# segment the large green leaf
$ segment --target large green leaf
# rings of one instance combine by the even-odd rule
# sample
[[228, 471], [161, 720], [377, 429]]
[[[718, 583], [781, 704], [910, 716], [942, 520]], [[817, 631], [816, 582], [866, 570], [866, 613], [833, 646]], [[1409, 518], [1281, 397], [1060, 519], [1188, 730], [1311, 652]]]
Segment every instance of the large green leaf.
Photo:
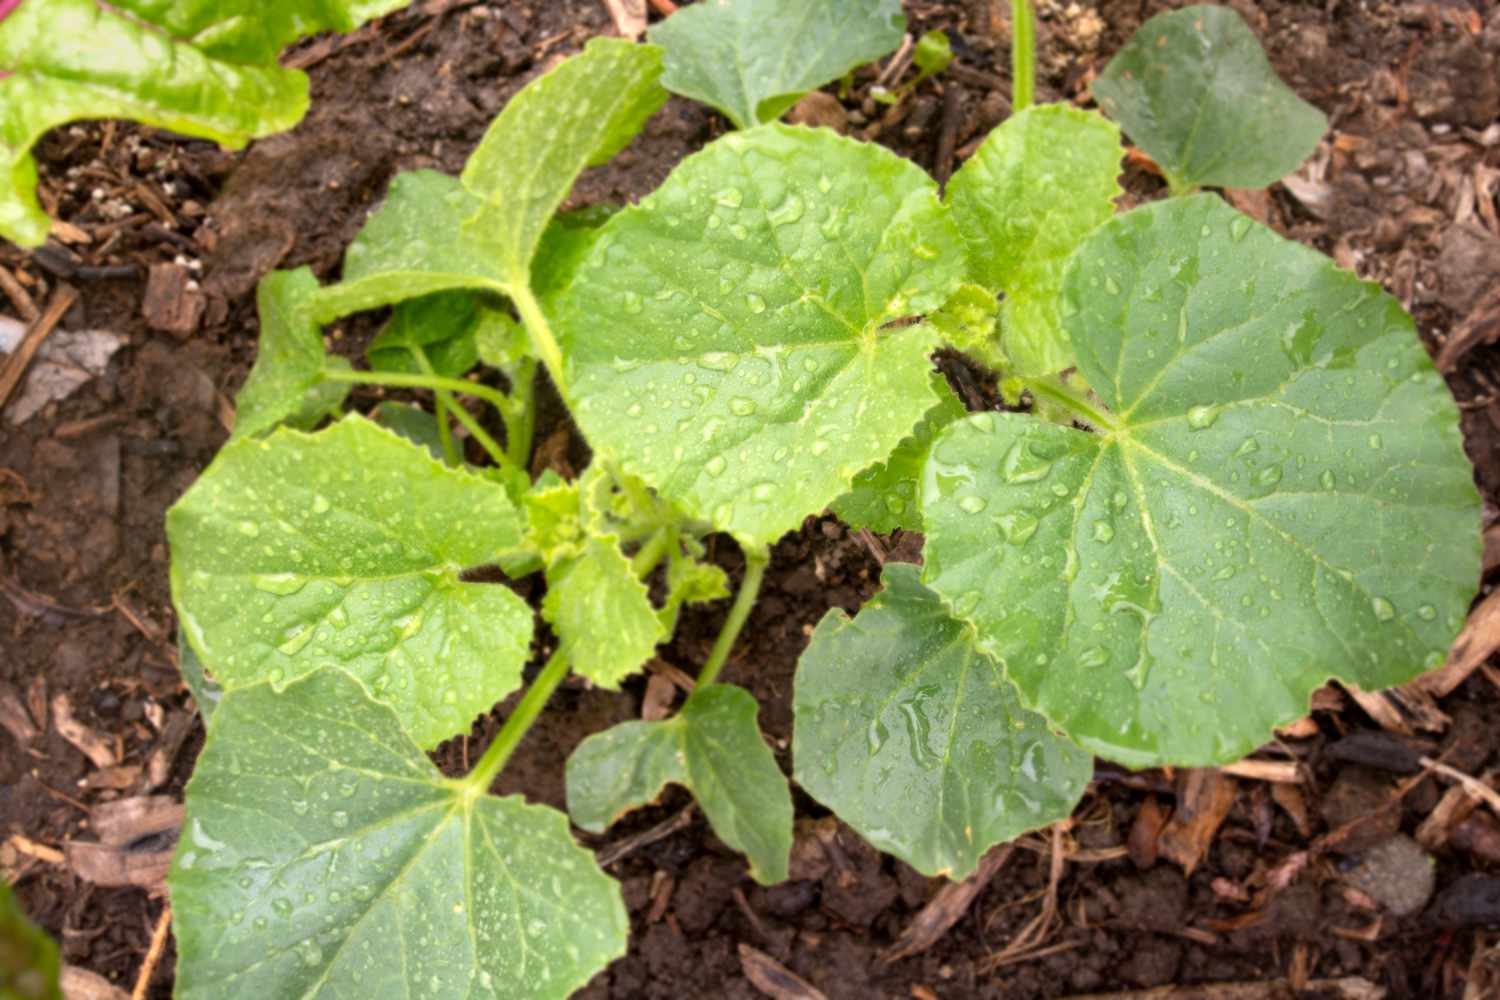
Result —
[[895, 530], [922, 531], [922, 525], [917, 497], [921, 476], [933, 438], [947, 425], [963, 417], [967, 410], [941, 375], [934, 372], [930, 378], [938, 401], [919, 422], [911, 434], [902, 440], [888, 458], [864, 470], [855, 477], [850, 490], [832, 502], [831, 509], [850, 527], [884, 534]]
[[46, 933], [36, 927], [28, 920], [15, 899], [8, 882], [0, 879], [0, 998], [7, 1000], [61, 1000], [58, 979], [60, 964], [57, 946]]
[[581, 554], [552, 563], [547, 569], [548, 592], [542, 605], [543, 614], [557, 631], [564, 646], [571, 649], [570, 659], [576, 672], [605, 688], [616, 689], [620, 680], [639, 669], [666, 635], [644, 585], [635, 577], [630, 561], [620, 550], [616, 537], [609, 535], [592, 535], [583, 542]]
[[252, 138], [289, 128], [301, 118], [309, 101], [306, 75], [277, 66], [279, 48], [299, 37], [325, 30], [349, 31], [364, 20], [403, 6], [408, 0], [322, 0], [314, 5], [293, 0], [267, 2], [185, 3], [180, 0], [127, 0], [107, 5], [88, 0], [22, 0], [0, 16], [0, 236], [25, 245], [40, 245], [51, 227], [35, 196], [36, 166], [28, 151], [48, 128], [83, 118], [127, 118], [238, 147]]
[[999, 663], [975, 648], [973, 627], [953, 619], [939, 598], [919, 582], [917, 566], [888, 562], [882, 575], [883, 589], [851, 619], [835, 608], [824, 615], [798, 664], [795, 692], [795, 778], [805, 791], [830, 808], [879, 849], [895, 855], [926, 874], [962, 879], [972, 872], [988, 847], [1071, 814], [1092, 775], [1092, 757], [1050, 731], [1042, 718], [1022, 708]]
[[396, 713], [369, 698], [355, 679], [329, 670], [290, 685], [280, 693], [264, 683], [225, 695], [186, 791], [187, 813], [169, 881], [178, 951], [177, 996], [185, 998], [264, 997], [564, 998], [625, 950], [628, 923], [617, 887], [573, 841], [563, 815], [517, 797], [494, 798], [442, 776], [407, 737]]
[[283, 423], [299, 429], [310, 429], [327, 416], [336, 415], [348, 391], [348, 383], [324, 381], [324, 371], [349, 368], [348, 361], [325, 352], [321, 330], [312, 313], [319, 286], [309, 267], [290, 271], [278, 271], [266, 276], [256, 290], [260, 332], [256, 361], [237, 397], [233, 439], [257, 436]]
[[854, 475], [888, 455], [937, 400], [929, 384], [927, 357], [938, 341], [932, 327], [891, 322], [940, 308], [962, 279], [962, 244], [924, 172], [887, 151], [826, 132], [772, 125], [722, 137], [680, 165], [657, 191], [609, 221], [557, 310], [576, 418], [596, 451], [616, 457], [679, 507], [754, 546], [769, 543], [847, 490]]
[[1209, 4], [1158, 14], [1141, 27], [1092, 85], [1102, 110], [1122, 124], [1132, 140], [1155, 159], [1176, 191], [1199, 185], [1261, 188], [1290, 173], [1313, 152], [1328, 124], [1324, 114], [1300, 98], [1277, 77], [1253, 32], [1232, 8]]
[[429, 747], [463, 729], [518, 685], [533, 627], [526, 603], [502, 585], [465, 583], [461, 571], [487, 564], [520, 540], [520, 520], [503, 487], [470, 473], [445, 467], [422, 449], [359, 416], [351, 416], [315, 435], [281, 429], [265, 439], [230, 443], [168, 515], [174, 600], [187, 635], [209, 671], [228, 691], [267, 679], [279, 687], [325, 667], [350, 672], [392, 705], [415, 740]]
[[1396, 684], [1441, 661], [1472, 599], [1479, 570], [1479, 502], [1461, 445], [1456, 408], [1396, 300], [1206, 195], [1154, 204], [1110, 221], [1085, 243], [1065, 283], [1063, 307], [1083, 375], [1113, 413], [1097, 436], [1013, 414], [983, 414], [954, 425], [935, 442], [923, 484], [928, 583], [978, 629], [979, 647], [1002, 661], [1028, 703], [1095, 752], [1131, 765], [1219, 763], [1245, 754], [1306, 709], [1309, 693], [1333, 675], [1370, 689]]
[[1024, 376], [1048, 375], [1073, 366], [1073, 355], [1057, 311], [1057, 300], [1068, 258], [1087, 235], [1114, 214], [1114, 201], [1122, 192], [1117, 180], [1123, 154], [1118, 128], [1098, 114], [1061, 105], [1027, 108], [996, 128], [947, 185], [946, 199], [968, 248], [972, 281], [1005, 295], [1001, 313], [1003, 350], [1014, 373]]
[[805, 94], [893, 51], [901, 42], [906, 25], [899, 0], [721, 0], [687, 6], [650, 30], [649, 39], [666, 50], [663, 84], [670, 90], [715, 107], [741, 129], [776, 120]]
[[695, 690], [678, 715], [665, 721], [624, 723], [585, 739], [568, 760], [566, 774], [569, 815], [583, 829], [601, 833], [623, 813], [656, 799], [667, 783], [678, 783], [691, 790], [720, 840], [747, 855], [754, 879], [768, 885], [786, 879], [792, 836], [793, 807], [788, 785], [757, 726], [758, 703], [750, 693], [735, 686], [716, 684]]
[[484, 200], [481, 210], [466, 226], [461, 238], [483, 243], [500, 273], [514, 288], [528, 285], [532, 261], [545, 229], [583, 168], [606, 162], [638, 133], [648, 118], [666, 102], [667, 94], [658, 82], [662, 68], [662, 50], [617, 39], [591, 38], [583, 53], [565, 61], [517, 93], [491, 125], [462, 172], [463, 186]]

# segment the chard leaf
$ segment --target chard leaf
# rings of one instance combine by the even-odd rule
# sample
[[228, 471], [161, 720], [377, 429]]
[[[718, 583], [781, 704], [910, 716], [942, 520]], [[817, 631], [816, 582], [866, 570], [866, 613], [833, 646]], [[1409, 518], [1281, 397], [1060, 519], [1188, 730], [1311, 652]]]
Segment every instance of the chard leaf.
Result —
[[461, 239], [485, 245], [489, 262], [512, 288], [528, 287], [532, 262], [545, 230], [583, 168], [604, 163], [628, 143], [668, 98], [660, 83], [662, 52], [654, 46], [638, 45], [619, 39], [591, 38], [584, 51], [532, 82], [514, 97], [490, 126], [462, 173], [463, 186], [483, 201], [479, 212], [462, 228]]
[[62, 1000], [58, 982], [60, 963], [57, 946], [47, 934], [29, 921], [14, 896], [7, 880], [0, 880], [0, 996], [9, 1000]]
[[0, 16], [0, 237], [33, 247], [44, 242], [51, 224], [35, 198], [36, 164], [28, 151], [48, 128], [84, 118], [128, 118], [239, 148], [250, 139], [290, 128], [302, 117], [309, 101], [305, 74], [277, 66], [279, 48], [298, 38], [325, 30], [349, 31], [365, 20], [403, 6], [408, 0], [328, 0], [316, 4], [278, 3], [188, 3], [159, 0], [125, 0], [107, 5], [88, 0], [20, 0]]
[[421, 449], [359, 416], [351, 416], [315, 435], [279, 430], [266, 439], [233, 441], [169, 513], [173, 595], [183, 626], [208, 671], [229, 691], [267, 680], [278, 687], [326, 667], [352, 674], [391, 704], [414, 739], [428, 748], [460, 731], [518, 686], [532, 634], [531, 612], [522, 599], [501, 585], [465, 583], [460, 572], [489, 563], [520, 541], [520, 521], [503, 487], [470, 473], [445, 467]]
[[900, 0], [721, 0], [684, 7], [649, 31], [650, 41], [665, 48], [665, 71], [661, 81], [667, 89], [715, 107], [741, 129], [777, 119], [807, 93], [897, 49], [906, 27]]
[[999, 663], [975, 647], [973, 628], [951, 617], [939, 597], [920, 583], [917, 566], [888, 562], [882, 575], [883, 589], [851, 619], [836, 608], [823, 616], [799, 662], [795, 686], [794, 778], [804, 790], [830, 808], [878, 849], [895, 855], [925, 874], [960, 879], [969, 876], [988, 847], [1071, 814], [1093, 774], [1091, 757], [1050, 731], [1044, 719], [1024, 709]]
[[503, 273], [485, 244], [464, 227], [464, 222], [480, 211], [482, 200], [464, 189], [457, 179], [429, 169], [398, 174], [391, 182], [385, 201], [372, 213], [345, 253], [342, 281], [319, 291], [314, 308], [319, 321], [327, 323], [344, 316], [439, 292], [461, 290], [505, 292]]
[[570, 647], [573, 670], [603, 688], [617, 689], [620, 680], [639, 669], [666, 635], [643, 585], [635, 576], [630, 561], [620, 550], [617, 538], [609, 535], [592, 535], [584, 542], [580, 555], [547, 565], [548, 591], [542, 606], [543, 615], [557, 631], [564, 647]]
[[615, 458], [689, 515], [709, 522], [751, 546], [766, 545], [846, 491], [856, 473], [887, 456], [935, 402], [927, 357], [938, 341], [930, 325], [886, 325], [942, 306], [962, 279], [962, 245], [926, 174], [880, 147], [817, 131], [773, 125], [723, 137], [682, 163], [658, 190], [608, 223], [556, 312], [576, 418], [595, 451]]
[[1227, 6], [1205, 5], [1160, 14], [1144, 23], [1093, 84], [1093, 91], [1105, 113], [1121, 123], [1132, 140], [1156, 160], [1175, 191], [1201, 185], [1254, 188], [1268, 185], [1290, 173], [1314, 151], [1328, 124], [1323, 113], [1297, 96], [1274, 72], [1255, 35], [1237, 12]]
[[476, 343], [476, 331], [480, 324], [480, 310], [472, 295], [464, 292], [446, 292], [401, 302], [394, 309], [390, 320], [368, 347], [368, 358], [373, 369], [421, 374], [424, 370], [415, 355], [417, 350], [425, 352], [435, 374], [447, 377], [461, 377], [473, 368], [479, 359]]
[[320, 288], [310, 268], [275, 272], [264, 277], [257, 289], [260, 334], [256, 361], [236, 400], [236, 417], [232, 440], [257, 436], [283, 423], [298, 429], [311, 429], [325, 417], [337, 415], [350, 386], [346, 383], [324, 381], [324, 372], [333, 368], [348, 369], [348, 361], [325, 353], [321, 330], [311, 308]]
[[831, 508], [838, 517], [851, 527], [884, 534], [895, 530], [922, 531], [922, 525], [917, 496], [922, 473], [933, 438], [946, 426], [965, 415], [966, 409], [940, 374], [932, 373], [930, 381], [938, 401], [919, 422], [911, 434], [903, 439], [887, 459], [864, 470], [855, 477], [851, 490], [832, 502]]
[[371, 699], [356, 680], [338, 671], [323, 671], [278, 691], [264, 683], [226, 694], [186, 792], [187, 815], [169, 879], [178, 949], [177, 995], [184, 998], [402, 996], [432, 998], [566, 997], [625, 950], [628, 923], [617, 886], [571, 838], [564, 815], [513, 796], [495, 799], [442, 776], [404, 732], [402, 721], [389, 707]]
[[1028, 108], [997, 127], [950, 181], [945, 195], [968, 249], [972, 281], [1006, 295], [1001, 307], [1002, 346], [1011, 373], [1023, 376], [1048, 375], [1073, 366], [1074, 357], [1056, 307], [1067, 260], [1084, 238], [1114, 213], [1114, 200], [1123, 192], [1117, 181], [1123, 152], [1118, 128], [1096, 113], [1056, 104]]
[[1399, 683], [1440, 662], [1467, 611], [1479, 573], [1479, 502], [1461, 445], [1455, 405], [1396, 300], [1206, 195], [1149, 205], [1106, 223], [1080, 250], [1065, 282], [1063, 304], [1081, 373], [1110, 409], [1103, 434], [1091, 434], [1010, 414], [975, 414], [939, 435], [925, 472], [922, 501], [928, 531], [924, 580], [978, 630], [978, 647], [1003, 662], [1025, 701], [1094, 752], [1132, 766], [1215, 764], [1241, 757], [1306, 710], [1310, 693], [1332, 675], [1371, 690]]
[[676, 717], [659, 722], [626, 722], [584, 740], [567, 761], [566, 779], [569, 814], [579, 827], [599, 834], [626, 812], [655, 800], [668, 782], [690, 789], [720, 840], [747, 855], [753, 878], [765, 885], [786, 879], [792, 835], [793, 808], [787, 782], [757, 727], [758, 703], [750, 693], [732, 685], [714, 684], [696, 690]]

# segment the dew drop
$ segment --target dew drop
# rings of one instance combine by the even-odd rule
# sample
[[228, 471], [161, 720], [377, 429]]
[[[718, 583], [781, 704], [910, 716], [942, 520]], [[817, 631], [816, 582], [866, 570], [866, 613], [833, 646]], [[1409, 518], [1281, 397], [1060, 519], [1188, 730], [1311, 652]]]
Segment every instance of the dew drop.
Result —
[[632, 315], [641, 313], [643, 309], [643, 303], [640, 295], [633, 291], [626, 291], [623, 296], [623, 308], [625, 312]]
[[1005, 540], [1013, 545], [1023, 545], [1035, 534], [1039, 523], [1036, 517], [1024, 512], [1017, 511], [1008, 513], [997, 517], [996, 521]]
[[260, 531], [259, 525], [252, 521], [241, 521], [238, 525], [238, 529], [241, 534], [250, 537], [255, 537], [259, 535]]
[[753, 400], [743, 397], [735, 397], [730, 400], [729, 405], [730, 412], [737, 416], [746, 417], [755, 413], [757, 409], [757, 404]]
[[765, 301], [760, 295], [753, 293], [747, 293], [746, 298], [747, 305], [752, 314], [760, 314], [764, 312], [766, 307]]
[[314, 514], [323, 514], [327, 512], [331, 509], [331, 504], [329, 500], [320, 494], [315, 494], [312, 503], [311, 509]]
[[1371, 604], [1372, 610], [1377, 620], [1384, 622], [1392, 621], [1396, 615], [1396, 609], [1390, 601], [1383, 597], [1376, 596], [1372, 599]]
[[777, 488], [775, 483], [769, 481], [765, 481], [755, 485], [751, 491], [752, 498], [761, 502], [766, 502], [773, 498], [777, 492]]
[[1190, 408], [1187, 412], [1186, 418], [1189, 428], [1193, 430], [1201, 430], [1212, 426], [1217, 420], [1219, 413], [1218, 408], [1210, 405], [1197, 405]]
[[1109, 652], [1101, 646], [1091, 646], [1083, 651], [1078, 658], [1080, 664], [1086, 667], [1094, 668], [1101, 667], [1107, 664], [1109, 660]]
[[1325, 490], [1332, 490], [1335, 486], [1335, 474], [1330, 470], [1325, 470], [1320, 476], [1320, 483]]
[[1112, 524], [1106, 520], [1096, 520], [1093, 524], [1092, 534], [1095, 541], [1106, 544], [1110, 543], [1113, 539], [1115, 535], [1115, 530]]
[[1268, 487], [1276, 485], [1282, 479], [1283, 473], [1280, 465], [1268, 465], [1254, 474], [1254, 481], [1259, 485]]
[[970, 494], [961, 498], [958, 502], [958, 506], [964, 511], [971, 514], [976, 514], [984, 510], [987, 506], [987, 500], [981, 496]]
[[705, 469], [709, 475], [716, 477], [720, 476], [727, 469], [727, 461], [723, 455], [715, 455], [706, 462]]
[[259, 590], [278, 596], [288, 596], [301, 590], [307, 584], [307, 578], [297, 574], [281, 573], [279, 574], [256, 574], [251, 577], [252, 584]]
[[1434, 621], [1437, 617], [1437, 612], [1435, 607], [1429, 604], [1423, 604], [1417, 610], [1418, 615], [1422, 620], [1429, 621]]
[[1113, 277], [1107, 275], [1105, 279], [1105, 287], [1107, 292], [1112, 295], [1118, 295], [1121, 290], [1119, 285]]
[[1368, 444], [1371, 449], [1381, 449], [1383, 445], [1382, 439], [1379, 434], [1371, 434], [1368, 439]]
[[1236, 242], [1240, 242], [1249, 231], [1251, 226], [1251, 220], [1243, 216], [1237, 216], [1230, 223], [1229, 227], [1230, 237]]
[[730, 208], [739, 208], [743, 202], [743, 193], [740, 189], [731, 187], [722, 190], [717, 193], [714, 198], [715, 202], [722, 206]]

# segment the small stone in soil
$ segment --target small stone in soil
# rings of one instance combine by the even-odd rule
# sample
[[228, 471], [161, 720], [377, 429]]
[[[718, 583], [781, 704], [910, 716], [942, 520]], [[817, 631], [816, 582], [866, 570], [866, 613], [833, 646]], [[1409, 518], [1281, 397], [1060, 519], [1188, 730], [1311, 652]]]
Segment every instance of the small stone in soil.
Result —
[[1438, 926], [1448, 928], [1460, 928], [1485, 925], [1500, 926], [1500, 877], [1469, 874], [1456, 881], [1441, 893], [1429, 913], [1429, 919]]
[[1419, 910], [1432, 895], [1435, 879], [1433, 862], [1415, 841], [1404, 835], [1398, 835], [1369, 850], [1346, 876], [1348, 882], [1368, 895], [1396, 916], [1404, 916]]

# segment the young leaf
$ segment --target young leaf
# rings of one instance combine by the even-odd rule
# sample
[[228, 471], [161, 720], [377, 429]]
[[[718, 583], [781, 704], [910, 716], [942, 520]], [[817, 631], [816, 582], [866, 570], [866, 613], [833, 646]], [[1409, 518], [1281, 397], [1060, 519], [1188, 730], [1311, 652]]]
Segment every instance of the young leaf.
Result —
[[975, 648], [973, 628], [952, 618], [937, 596], [919, 583], [917, 566], [888, 562], [882, 576], [883, 588], [852, 620], [836, 608], [824, 615], [798, 664], [795, 692], [794, 772], [797, 783], [880, 849], [895, 855], [926, 874], [961, 879], [971, 873], [988, 847], [1069, 815], [1092, 777], [1092, 758], [1072, 744], [1052, 734], [1042, 718], [1022, 708], [999, 663]]
[[1075, 364], [1056, 306], [1064, 270], [1071, 253], [1091, 231], [1114, 214], [1114, 201], [1122, 192], [1117, 180], [1123, 151], [1118, 128], [1096, 113], [1056, 104], [1030, 107], [997, 127], [950, 181], [945, 195], [968, 248], [972, 281], [1006, 295], [1001, 308], [1003, 350], [1013, 373], [1025, 376], [1049, 375]]
[[330, 29], [344, 31], [405, 4], [408, 0], [330, 0], [313, 5], [297, 2], [168, 3], [138, 0], [104, 6], [91, 0], [22, 0], [4, 5], [0, 20], [0, 237], [31, 247], [43, 243], [51, 224], [35, 199], [36, 165], [28, 151], [47, 129], [83, 118], [128, 118], [237, 147], [251, 139], [292, 127], [302, 116], [308, 104], [308, 82], [302, 72], [281, 69], [275, 61], [281, 47], [300, 37]]
[[343, 316], [439, 292], [461, 290], [505, 292], [504, 275], [485, 244], [464, 227], [464, 221], [474, 216], [482, 206], [481, 200], [463, 188], [458, 179], [427, 169], [398, 174], [391, 182], [385, 201], [372, 213], [345, 253], [342, 282], [320, 290], [314, 303], [316, 318], [325, 324]]
[[483, 201], [480, 211], [463, 228], [462, 238], [482, 243], [505, 282], [514, 288], [529, 286], [531, 263], [547, 226], [583, 168], [604, 163], [627, 144], [668, 98], [658, 81], [663, 67], [661, 50], [612, 38], [591, 38], [584, 51], [528, 85], [505, 106], [469, 159], [461, 177], [464, 186]]
[[345, 383], [324, 381], [324, 371], [349, 368], [348, 362], [325, 352], [320, 328], [312, 315], [312, 304], [319, 291], [318, 282], [308, 267], [290, 271], [280, 271], [267, 275], [256, 289], [260, 332], [256, 361], [236, 400], [236, 416], [232, 440], [257, 436], [283, 423], [298, 429], [311, 429], [325, 417], [337, 414], [350, 387]]
[[1256, 37], [1237, 12], [1227, 6], [1205, 5], [1159, 14], [1143, 24], [1092, 85], [1102, 110], [1123, 125], [1132, 140], [1155, 159], [1176, 192], [1199, 185], [1255, 188], [1265, 186], [1290, 173], [1313, 152], [1328, 123], [1322, 112], [1301, 99], [1276, 76]]
[[766, 885], [786, 879], [791, 844], [793, 808], [787, 782], [757, 727], [758, 703], [750, 693], [732, 685], [714, 684], [696, 690], [676, 717], [660, 722], [627, 722], [587, 738], [568, 760], [566, 774], [569, 813], [577, 825], [598, 834], [625, 812], [656, 799], [667, 783], [678, 783], [691, 790], [718, 837], [747, 856], [753, 878]]
[[951, 45], [946, 32], [935, 29], [923, 34], [916, 43], [913, 52], [913, 61], [920, 72], [919, 79], [942, 73], [951, 64], [953, 57]]
[[665, 71], [661, 81], [667, 89], [715, 107], [741, 129], [778, 119], [805, 94], [897, 49], [906, 27], [899, 0], [722, 0], [685, 7], [649, 31], [650, 41], [665, 48]]
[[903, 439], [887, 459], [866, 469], [855, 477], [851, 490], [832, 502], [831, 507], [837, 516], [852, 528], [884, 533], [896, 530], [921, 531], [922, 525], [917, 497], [921, 476], [933, 438], [947, 425], [963, 417], [966, 412], [964, 405], [954, 394], [940, 374], [932, 373], [930, 380], [938, 401], [921, 420], [911, 434]]
[[996, 292], [971, 283], [964, 283], [941, 309], [929, 317], [944, 343], [968, 355], [994, 370], [1003, 371], [1012, 367], [1000, 346], [999, 305]]
[[440, 434], [435, 416], [426, 410], [412, 404], [388, 400], [380, 403], [370, 415], [373, 421], [408, 441], [423, 448], [435, 459], [441, 461], [443, 457]]
[[579, 556], [550, 564], [547, 570], [548, 591], [542, 607], [544, 617], [557, 631], [564, 646], [569, 647], [574, 670], [603, 688], [616, 689], [621, 679], [639, 669], [665, 635], [645, 587], [633, 574], [630, 560], [622, 554], [615, 536], [595, 535], [587, 539]]
[[1442, 660], [1473, 595], [1479, 567], [1478, 498], [1463, 454], [1454, 403], [1415, 335], [1412, 321], [1391, 297], [1205, 195], [1149, 205], [1108, 222], [1082, 246], [1065, 282], [1063, 305], [1082, 374], [1112, 412], [1097, 436], [1011, 414], [974, 415], [939, 435], [924, 476], [925, 580], [978, 629], [978, 646], [1003, 662], [1026, 702], [1094, 752], [1132, 766], [1217, 764], [1244, 755], [1306, 709], [1309, 694], [1331, 675], [1371, 690], [1399, 683]]
[[453, 998], [565, 997], [625, 950], [628, 923], [617, 886], [571, 838], [564, 816], [516, 797], [494, 798], [443, 777], [403, 730], [402, 720], [346, 674], [326, 670], [277, 691], [264, 683], [225, 695], [186, 792], [187, 816], [169, 880], [178, 950], [177, 995], [183, 998], [333, 996]]
[[8, 881], [0, 879], [0, 996], [8, 1000], [61, 1000], [58, 978], [60, 965], [57, 946], [48, 935], [28, 920], [15, 899]]
[[854, 474], [887, 456], [934, 402], [927, 357], [938, 341], [930, 325], [886, 325], [940, 307], [962, 280], [962, 245], [924, 172], [883, 149], [812, 130], [774, 125], [723, 137], [682, 163], [656, 192], [608, 222], [557, 311], [577, 420], [596, 451], [616, 458], [681, 509], [754, 546], [769, 543], [847, 490]]
[[731, 596], [727, 575], [719, 566], [701, 561], [702, 547], [695, 545], [696, 553], [684, 551], [680, 545], [674, 545], [670, 552], [666, 579], [667, 595], [658, 615], [666, 635], [674, 634], [680, 608], [686, 604], [711, 602]]
[[418, 447], [356, 415], [312, 436], [281, 429], [266, 439], [232, 442], [168, 514], [173, 596], [188, 637], [213, 675], [228, 690], [267, 680], [278, 686], [328, 667], [352, 673], [393, 706], [415, 740], [429, 747], [463, 729], [518, 685], [532, 633], [531, 611], [518, 596], [500, 585], [463, 583], [461, 571], [489, 563], [520, 541], [520, 521], [503, 487], [469, 473], [444, 467]]
[[479, 308], [471, 294], [464, 292], [446, 292], [401, 302], [394, 309], [390, 320], [367, 348], [371, 369], [421, 374], [424, 370], [414, 355], [418, 349], [425, 353], [434, 373], [446, 377], [462, 377], [478, 362], [476, 331], [480, 324]]

